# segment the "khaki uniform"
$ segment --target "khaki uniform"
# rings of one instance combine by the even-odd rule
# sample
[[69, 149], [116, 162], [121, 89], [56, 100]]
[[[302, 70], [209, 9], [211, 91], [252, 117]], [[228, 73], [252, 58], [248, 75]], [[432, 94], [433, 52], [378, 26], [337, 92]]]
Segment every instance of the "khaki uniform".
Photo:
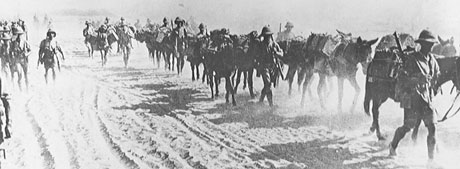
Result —
[[404, 125], [407, 125], [407, 127], [412, 128], [415, 126], [415, 122], [419, 120], [423, 120], [426, 126], [435, 123], [437, 119], [435, 117], [434, 110], [431, 105], [434, 94], [433, 88], [435, 81], [440, 74], [439, 67], [435, 58], [430, 52], [426, 58], [421, 52], [416, 52], [408, 56], [402, 68], [401, 72], [399, 76], [398, 83], [403, 83], [400, 85], [402, 88], [398, 90], [401, 91], [401, 105], [404, 109], [405, 114]]
[[44, 64], [46, 70], [50, 68], [54, 68], [57, 57], [56, 56], [56, 52], [61, 50], [61, 49], [56, 40], [45, 39], [43, 40], [42, 40], [40, 44], [39, 55], [39, 61]]
[[276, 65], [279, 62], [277, 57], [279, 56], [283, 56], [283, 52], [282, 50], [276, 42], [272, 41], [268, 44], [263, 42], [262, 43], [263, 48], [260, 57], [256, 58], [257, 61], [259, 65], [258, 66], [258, 70], [262, 78], [264, 85], [264, 86], [261, 92], [261, 96], [259, 101], [262, 102], [263, 100], [266, 95], [270, 105], [273, 105], [271, 85], [272, 83], [276, 84], [278, 76], [279, 76]]

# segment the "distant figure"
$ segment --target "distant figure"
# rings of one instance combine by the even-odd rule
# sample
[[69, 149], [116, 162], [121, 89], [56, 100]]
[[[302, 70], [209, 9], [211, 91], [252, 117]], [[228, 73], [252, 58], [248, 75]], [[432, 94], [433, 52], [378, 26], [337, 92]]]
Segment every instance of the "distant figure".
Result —
[[57, 62], [58, 69], [60, 69], [60, 65], [58, 56], [57, 52], [58, 52], [62, 55], [62, 59], [65, 60], [64, 55], [61, 48], [58, 43], [55, 39], [56, 35], [56, 32], [51, 29], [49, 29], [46, 35], [46, 39], [42, 40], [40, 44], [39, 51], [39, 56], [37, 66], [37, 68], [39, 64], [43, 64], [45, 68], [45, 80], [47, 84], [48, 82], [48, 70], [51, 69], [53, 74], [53, 81], [55, 81], [56, 77], [55, 69], [55, 65]]
[[25, 24], [24, 20], [20, 19], [19, 18], [18, 25], [18, 26], [22, 28], [24, 30], [25, 34], [26, 40], [28, 40], [28, 30], [26, 25]]
[[142, 26], [139, 19], [137, 19], [135, 25], [134, 23], [134, 27], [138, 30], [139, 30], [143, 27]]
[[292, 34], [292, 30], [294, 26], [291, 22], [287, 22], [285, 26], [286, 30], [282, 32], [278, 33], [278, 35], [276, 41], [279, 42], [285, 41], [289, 41], [295, 38], [295, 36], [293, 32]]

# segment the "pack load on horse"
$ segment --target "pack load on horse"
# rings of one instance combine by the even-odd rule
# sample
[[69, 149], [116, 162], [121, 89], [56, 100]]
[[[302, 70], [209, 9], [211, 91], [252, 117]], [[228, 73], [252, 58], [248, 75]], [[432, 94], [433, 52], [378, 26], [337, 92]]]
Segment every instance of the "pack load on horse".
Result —
[[17, 73], [18, 77], [18, 85], [20, 89], [21, 91], [22, 89], [22, 85], [21, 81], [23, 76], [24, 76], [25, 83], [27, 90], [29, 86], [28, 77], [28, 58], [31, 52], [31, 48], [29, 44], [26, 40], [25, 33], [22, 29], [23, 28], [17, 27], [13, 32], [17, 39], [13, 39], [12, 43], [11, 48], [12, 49], [10, 57], [9, 64], [11, 75], [12, 81], [14, 78], [14, 74]]
[[[325, 109], [324, 99], [327, 94], [325, 89], [327, 76], [337, 76], [338, 84], [338, 103], [337, 108], [340, 113], [342, 110], [343, 87], [345, 79], [349, 81], [355, 90], [352, 105], [349, 111], [353, 111], [356, 105], [360, 91], [360, 88], [356, 79], [356, 75], [358, 68], [358, 64], [361, 64], [363, 68], [363, 73], [367, 68], [367, 66], [371, 59], [372, 47], [378, 40], [378, 38], [371, 40], [364, 40], [360, 37], [356, 38], [352, 38], [350, 33], [346, 34], [337, 30], [340, 36], [340, 42], [334, 50], [333, 55], [329, 57], [326, 54], [326, 57], [316, 56], [315, 59], [315, 69], [319, 74], [320, 79], [317, 92], [320, 99], [321, 107]], [[321, 43], [317, 43], [320, 48], [321, 49], [322, 45]], [[325, 53], [319, 52], [316, 53], [320, 55]]]
[[[114, 29], [111, 25], [108, 24], [108, 18], [106, 18], [105, 23], [100, 26], [96, 31], [91, 23], [87, 22], [86, 24], [87, 26], [84, 30], [85, 42], [88, 49], [89, 55], [91, 57], [93, 56], [93, 52], [97, 50], [99, 50], [101, 54], [101, 58], [102, 66], [106, 65], [107, 60], [107, 56], [112, 46], [112, 44], [116, 42], [119, 38]], [[90, 31], [94, 29], [94, 33], [92, 31]]]
[[52, 71], [53, 77], [53, 81], [55, 81], [56, 77], [55, 68], [55, 64], [57, 64], [59, 71], [60, 69], [60, 64], [58, 55], [58, 51], [60, 55], [61, 54], [62, 59], [65, 60], [64, 53], [63, 53], [61, 48], [55, 38], [56, 37], [56, 33], [53, 29], [49, 29], [46, 35], [46, 39], [42, 40], [40, 44], [39, 51], [39, 56], [37, 65], [37, 69], [40, 64], [43, 64], [45, 69], [45, 73], [44, 78], [45, 76], [46, 83], [48, 83], [48, 72], [50, 68]]
[[[214, 30], [210, 32], [210, 39], [211, 41], [209, 47], [205, 50], [203, 50], [204, 58], [205, 58], [206, 72], [211, 91], [211, 97], [218, 96], [219, 92], [218, 87], [221, 78], [225, 78], [226, 86], [226, 98], [227, 104], [229, 101], [229, 95], [232, 94], [232, 104], [236, 105], [234, 94], [233, 82], [232, 78], [236, 72], [234, 49], [233, 41], [230, 36], [228, 29], [224, 29], [218, 30]], [[213, 87], [215, 83], [215, 94]]]
[[[372, 61], [369, 63], [366, 75], [365, 93], [364, 104], [365, 113], [369, 116], [370, 103], [372, 100], [372, 112], [373, 122], [370, 128], [370, 132], [376, 132], [376, 135], [379, 140], [383, 140], [384, 138], [381, 133], [378, 120], [379, 114], [379, 108], [389, 97], [395, 101], [399, 101], [399, 99], [396, 95], [396, 83], [398, 72], [402, 65], [403, 61], [402, 55], [397, 51], [398, 47], [395, 34], [383, 36], [377, 46]], [[404, 54], [407, 55], [414, 52], [415, 46], [414, 38], [411, 35], [404, 33], [398, 35], [402, 46], [405, 46]]]

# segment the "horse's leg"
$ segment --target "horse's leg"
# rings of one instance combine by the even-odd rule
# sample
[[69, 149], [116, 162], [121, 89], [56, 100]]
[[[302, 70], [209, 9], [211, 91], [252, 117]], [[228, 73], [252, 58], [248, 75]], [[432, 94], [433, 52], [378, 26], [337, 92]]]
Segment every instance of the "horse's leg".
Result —
[[229, 101], [228, 99], [230, 93], [232, 97], [232, 102], [233, 106], [236, 106], [236, 103], [234, 95], [235, 93], [233, 89], [233, 82], [231, 78], [229, 77], [231, 76], [228, 76], [224, 79], [226, 79], [226, 100], [227, 104]]
[[338, 77], [338, 104], [337, 108], [338, 112], [342, 112], [342, 107], [343, 91], [343, 87], [345, 78], [343, 77]]
[[303, 84], [302, 95], [301, 103], [301, 107], [303, 107], [305, 103], [306, 100], [305, 95], [310, 85], [310, 80], [313, 75], [313, 72], [311, 71], [308, 72], [304, 71], [304, 73], [300, 73], [299, 71], [299, 74], [304, 74], [304, 77], [301, 78], [306, 80], [304, 82]]
[[190, 65], [192, 73], [192, 81], [195, 81], [195, 67], [193, 63], [194, 62], [190, 62]]
[[200, 63], [196, 63], [198, 64], [195, 64], [196, 70], [196, 79], [199, 80], [200, 78], [199, 67]]
[[209, 84], [209, 85], [211, 92], [211, 98], [214, 99], [214, 87], [213, 89], [214, 83], [213, 78], [210, 73], [209, 75], [208, 73], [207, 77]]
[[[248, 82], [248, 86], [251, 97], [253, 100], [255, 97], [255, 95], [253, 89], [253, 73], [254, 71], [255, 70], [251, 69], [247, 72], [248, 74], [248, 80], [247, 78]], [[235, 93], [236, 95], [236, 92]]]
[[[202, 82], [203, 84], [205, 82], [205, 78], [206, 72], [207, 71], [206, 68], [206, 64], [203, 63], [203, 70], [202, 75], [203, 73]], [[209, 83], [209, 80], [208, 81]]]
[[176, 57], [177, 56], [175, 52], [173, 52], [171, 59], [171, 68], [173, 72], [174, 70], [174, 65]]
[[237, 88], [240, 82], [241, 76], [242, 73], [244, 73], [240, 70], [237, 70], [237, 75], [236, 73], [237, 78], [236, 76], [236, 82], [234, 88], [235, 93], [237, 93]]
[[[303, 67], [299, 67], [298, 74], [297, 82], [298, 88], [299, 90], [297, 91], [300, 91], [300, 87], [302, 84], [302, 82], [306, 83], [308, 84], [309, 83], [306, 80], [308, 80], [308, 79], [305, 80], [305, 79], [307, 75], [307, 71], [308, 71], [307, 69]], [[306, 86], [304, 84], [303, 89], [304, 91]], [[304, 81], [304, 80], [306, 81], [304, 82]]]
[[[157, 66], [158, 70], [160, 68], [160, 64], [161, 56], [158, 51], [159, 50], [155, 50], [156, 56]], [[151, 54], [154, 55], [154, 53]]]
[[218, 97], [219, 96], [219, 92], [218, 88], [220, 80], [220, 77], [219, 77], [215, 75], [214, 74], [215, 88], [215, 97]]
[[333, 89], [332, 77], [330, 76], [328, 76], [327, 79], [327, 85], [329, 90], [327, 91], [326, 92], [326, 97], [330, 97], [329, 96], [331, 93]]
[[248, 71], [244, 71], [243, 74], [243, 79], [244, 77], [243, 82], [243, 89], [246, 89], [247, 85], [247, 80], [248, 76], [247, 78], [248, 74]]
[[348, 79], [355, 90], [355, 94], [353, 100], [352, 105], [350, 109], [350, 112], [353, 112], [356, 106], [360, 92], [361, 92], [361, 90], [359, 86], [355, 76], [349, 78]]
[[322, 109], [326, 109], [326, 107], [324, 103], [324, 91], [323, 93], [324, 88], [326, 75], [320, 73], [319, 76], [320, 77], [319, 82], [317, 88], [317, 93], [320, 100], [320, 104], [322, 108]]
[[373, 100], [372, 111], [373, 121], [372, 125], [370, 129], [371, 132], [376, 131], [376, 135], [379, 141], [380, 140], [385, 140], [385, 137], [383, 137], [380, 130], [379, 121], [379, 109], [380, 107], [386, 99], [380, 100], [382, 99], [375, 99]]
[[309, 70], [312, 71], [312, 75], [309, 80], [310, 81], [306, 81], [303, 83], [307, 83], [307, 88], [308, 94], [310, 98], [313, 98], [313, 94], [311, 90], [311, 86], [314, 80], [314, 77], [316, 76], [313, 76], [314, 72], [313, 74], [313, 70]]
[[287, 76], [289, 88], [288, 90], [288, 94], [291, 95], [292, 91], [292, 84], [294, 79], [293, 79], [296, 72], [296, 69], [293, 64], [290, 64], [288, 68]]

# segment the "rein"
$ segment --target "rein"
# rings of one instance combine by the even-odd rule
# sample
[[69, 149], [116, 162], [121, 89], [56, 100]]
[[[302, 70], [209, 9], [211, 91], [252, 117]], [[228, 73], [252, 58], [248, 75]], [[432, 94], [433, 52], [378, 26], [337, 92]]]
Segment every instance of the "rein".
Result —
[[460, 95], [460, 92], [458, 92], [454, 100], [449, 108], [441, 120], [438, 120], [438, 122], [442, 122], [450, 118], [451, 118], [460, 112], [460, 106], [459, 108], [455, 110], [451, 116], [448, 116], [454, 106]]

